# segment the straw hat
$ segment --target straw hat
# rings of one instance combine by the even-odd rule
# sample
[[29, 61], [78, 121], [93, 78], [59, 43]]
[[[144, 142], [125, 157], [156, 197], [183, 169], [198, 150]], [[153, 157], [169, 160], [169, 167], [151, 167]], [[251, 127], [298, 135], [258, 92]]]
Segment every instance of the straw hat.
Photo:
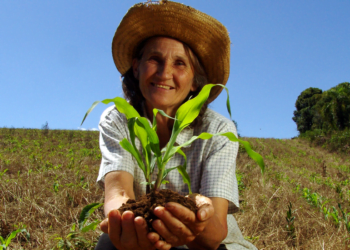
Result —
[[[146, 39], [155, 36], [165, 36], [174, 38], [187, 44], [199, 58], [207, 74], [209, 83], [215, 83], [226, 84], [229, 76], [230, 64], [230, 41], [228, 33], [225, 27], [217, 20], [212, 17], [189, 6], [174, 2], [168, 1], [159, 1], [155, 3], [151, 2], [140, 3], [131, 7], [122, 20], [117, 29], [112, 42], [112, 52], [114, 61], [119, 73], [124, 74], [129, 70], [132, 65], [132, 58], [138, 45]], [[212, 101], [221, 93], [222, 87], [212, 89], [209, 101]]]

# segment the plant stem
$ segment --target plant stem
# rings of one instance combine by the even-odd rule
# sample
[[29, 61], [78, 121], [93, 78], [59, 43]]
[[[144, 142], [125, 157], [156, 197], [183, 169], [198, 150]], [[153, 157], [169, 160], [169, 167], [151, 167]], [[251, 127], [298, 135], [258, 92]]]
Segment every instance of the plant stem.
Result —
[[162, 181], [162, 177], [164, 172], [165, 167], [162, 163], [159, 167], [158, 165], [158, 172], [156, 181], [154, 186], [153, 189], [155, 192], [160, 186]]

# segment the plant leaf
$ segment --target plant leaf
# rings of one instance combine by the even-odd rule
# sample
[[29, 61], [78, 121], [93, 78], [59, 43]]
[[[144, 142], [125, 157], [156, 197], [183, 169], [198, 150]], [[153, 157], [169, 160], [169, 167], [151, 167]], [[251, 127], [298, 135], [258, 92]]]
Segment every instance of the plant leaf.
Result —
[[95, 101], [92, 105], [88, 110], [85, 115], [82, 121], [80, 127], [82, 125], [88, 115], [96, 106], [96, 105], [100, 103], [100, 101]]
[[177, 167], [173, 167], [165, 169], [163, 173], [162, 180], [164, 180], [170, 171], [171, 171], [178, 168], [180, 166], [175, 166]]
[[23, 228], [24, 229], [18, 229], [12, 232], [11, 233], [6, 239], [5, 242], [5, 248], [8, 247], [11, 242], [12, 239], [16, 237], [17, 234], [23, 232], [27, 232], [27, 230]]
[[80, 214], [78, 222], [79, 224], [79, 229], [81, 230], [84, 226], [90, 215], [97, 209], [103, 205], [103, 203], [91, 203], [84, 207], [81, 213]]
[[153, 119], [152, 128], [155, 132], [156, 130], [157, 125], [156, 118], [157, 114], [159, 110], [157, 109], [153, 109]]
[[99, 221], [97, 220], [91, 223], [86, 226], [85, 226], [80, 230], [85, 233], [86, 232], [91, 230], [95, 230], [97, 226], [99, 223]]
[[212, 138], [214, 136], [223, 136], [227, 137], [230, 141], [234, 142], [238, 142], [242, 144], [243, 144], [244, 147], [249, 156], [260, 166], [262, 174], [265, 172], [265, 165], [262, 156], [251, 149], [249, 142], [242, 140], [238, 139], [233, 132], [223, 132], [215, 134], [212, 134], [204, 132], [197, 136], [194, 136], [188, 141], [179, 146], [175, 147], [172, 148], [169, 153], [168, 158], [163, 160], [166, 162], [181, 148], [190, 144], [194, 141], [198, 139], [202, 139], [204, 140]]
[[[180, 106], [176, 113], [174, 126], [176, 130], [180, 129], [180, 131], [191, 123], [193, 122], [193, 121], [198, 115], [203, 105], [207, 100], [209, 96], [211, 89], [216, 86], [220, 86], [224, 88], [228, 91], [226, 87], [224, 85], [218, 84], [206, 84], [195, 98], [189, 100]], [[227, 98], [227, 107], [231, 117], [231, 113], [229, 103], [229, 98]]]
[[185, 153], [180, 149], [177, 152], [183, 156], [185, 161], [183, 162], [185, 163], [177, 168], [183, 179], [184, 183], [188, 184], [189, 194], [192, 194], [191, 187], [190, 177], [189, 176], [186, 170], [187, 166], [187, 158]]
[[[149, 169], [149, 165], [151, 156], [151, 152], [148, 143], [148, 138], [146, 130], [137, 123], [136, 123], [134, 127], [135, 133], [139, 140], [140, 140], [143, 150], [146, 163], [145, 169], [144, 173], [145, 173], [146, 180], [148, 177]], [[125, 114], [125, 115], [128, 120], [133, 118], [137, 118], [136, 120], [140, 118], [141, 118], [139, 114], [133, 106], [129, 104], [126, 100], [120, 97], [117, 97], [113, 99], [107, 99], [101, 102], [106, 103], [113, 101], [115, 105], [119, 112]]]
[[150, 167], [150, 172], [153, 173], [155, 166], [156, 160], [157, 162], [157, 157], [153, 156], [155, 157], [152, 157]]
[[133, 156], [136, 160], [140, 168], [141, 168], [145, 175], [146, 177], [146, 169], [144, 164], [139, 153], [133, 146], [125, 137], [121, 142], [120, 140], [120, 145]]
[[105, 104], [109, 104], [110, 102], [114, 102], [115, 105], [119, 112], [125, 114], [126, 118], [129, 119], [135, 117], [140, 117], [139, 113], [137, 112], [135, 108], [131, 105], [123, 98], [119, 97], [116, 97], [112, 99], [106, 99], [102, 101], [101, 102]]
[[160, 157], [161, 155], [160, 149], [159, 146], [159, 139], [157, 134], [151, 127], [147, 119], [143, 117], [141, 117], [136, 120], [136, 121], [138, 125], [144, 129], [147, 133], [150, 144], [150, 147], [157, 157]]
[[175, 118], [168, 115], [162, 110], [157, 109], [160, 114], [170, 119], [176, 120], [175, 119]]

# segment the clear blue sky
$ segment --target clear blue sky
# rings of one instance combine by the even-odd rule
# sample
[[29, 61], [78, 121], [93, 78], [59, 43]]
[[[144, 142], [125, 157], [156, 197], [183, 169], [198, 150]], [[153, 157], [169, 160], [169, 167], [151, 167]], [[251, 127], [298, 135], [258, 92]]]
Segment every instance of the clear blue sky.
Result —
[[[47, 121], [50, 129], [77, 129], [86, 111], [94, 101], [122, 95], [120, 76], [113, 63], [111, 52], [111, 42], [115, 31], [124, 14], [137, 1], [123, 0], [105, 0], [101, 1], [81, 0], [70, 1], [66, 0], [52, 1], [40, 0], [0, 0], [0, 127], [31, 128], [40, 128]], [[297, 135], [296, 125], [292, 120], [295, 102], [299, 94], [308, 87], [316, 87], [326, 90], [342, 82], [350, 80], [350, 0], [289, 1], [254, 0], [218, 0], [214, 1], [200, 0], [181, 0], [184, 4], [189, 5], [212, 16], [222, 22], [228, 29], [232, 43], [231, 54], [231, 73], [227, 85], [230, 91], [233, 119], [237, 121], [241, 136], [259, 137], [290, 138]], [[97, 128], [100, 114], [107, 107], [101, 103], [87, 119], [82, 128], [88, 129]], [[224, 91], [210, 107], [227, 117], [225, 105], [226, 95]]]

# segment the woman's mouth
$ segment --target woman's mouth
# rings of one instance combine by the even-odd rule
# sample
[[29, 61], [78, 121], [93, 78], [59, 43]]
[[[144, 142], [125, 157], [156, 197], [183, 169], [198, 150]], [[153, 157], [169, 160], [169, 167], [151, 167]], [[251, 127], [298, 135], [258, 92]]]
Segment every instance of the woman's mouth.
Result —
[[154, 86], [158, 88], [162, 88], [168, 90], [173, 89], [173, 88], [169, 86], [163, 85], [152, 83], [151, 82], [152, 86]]

